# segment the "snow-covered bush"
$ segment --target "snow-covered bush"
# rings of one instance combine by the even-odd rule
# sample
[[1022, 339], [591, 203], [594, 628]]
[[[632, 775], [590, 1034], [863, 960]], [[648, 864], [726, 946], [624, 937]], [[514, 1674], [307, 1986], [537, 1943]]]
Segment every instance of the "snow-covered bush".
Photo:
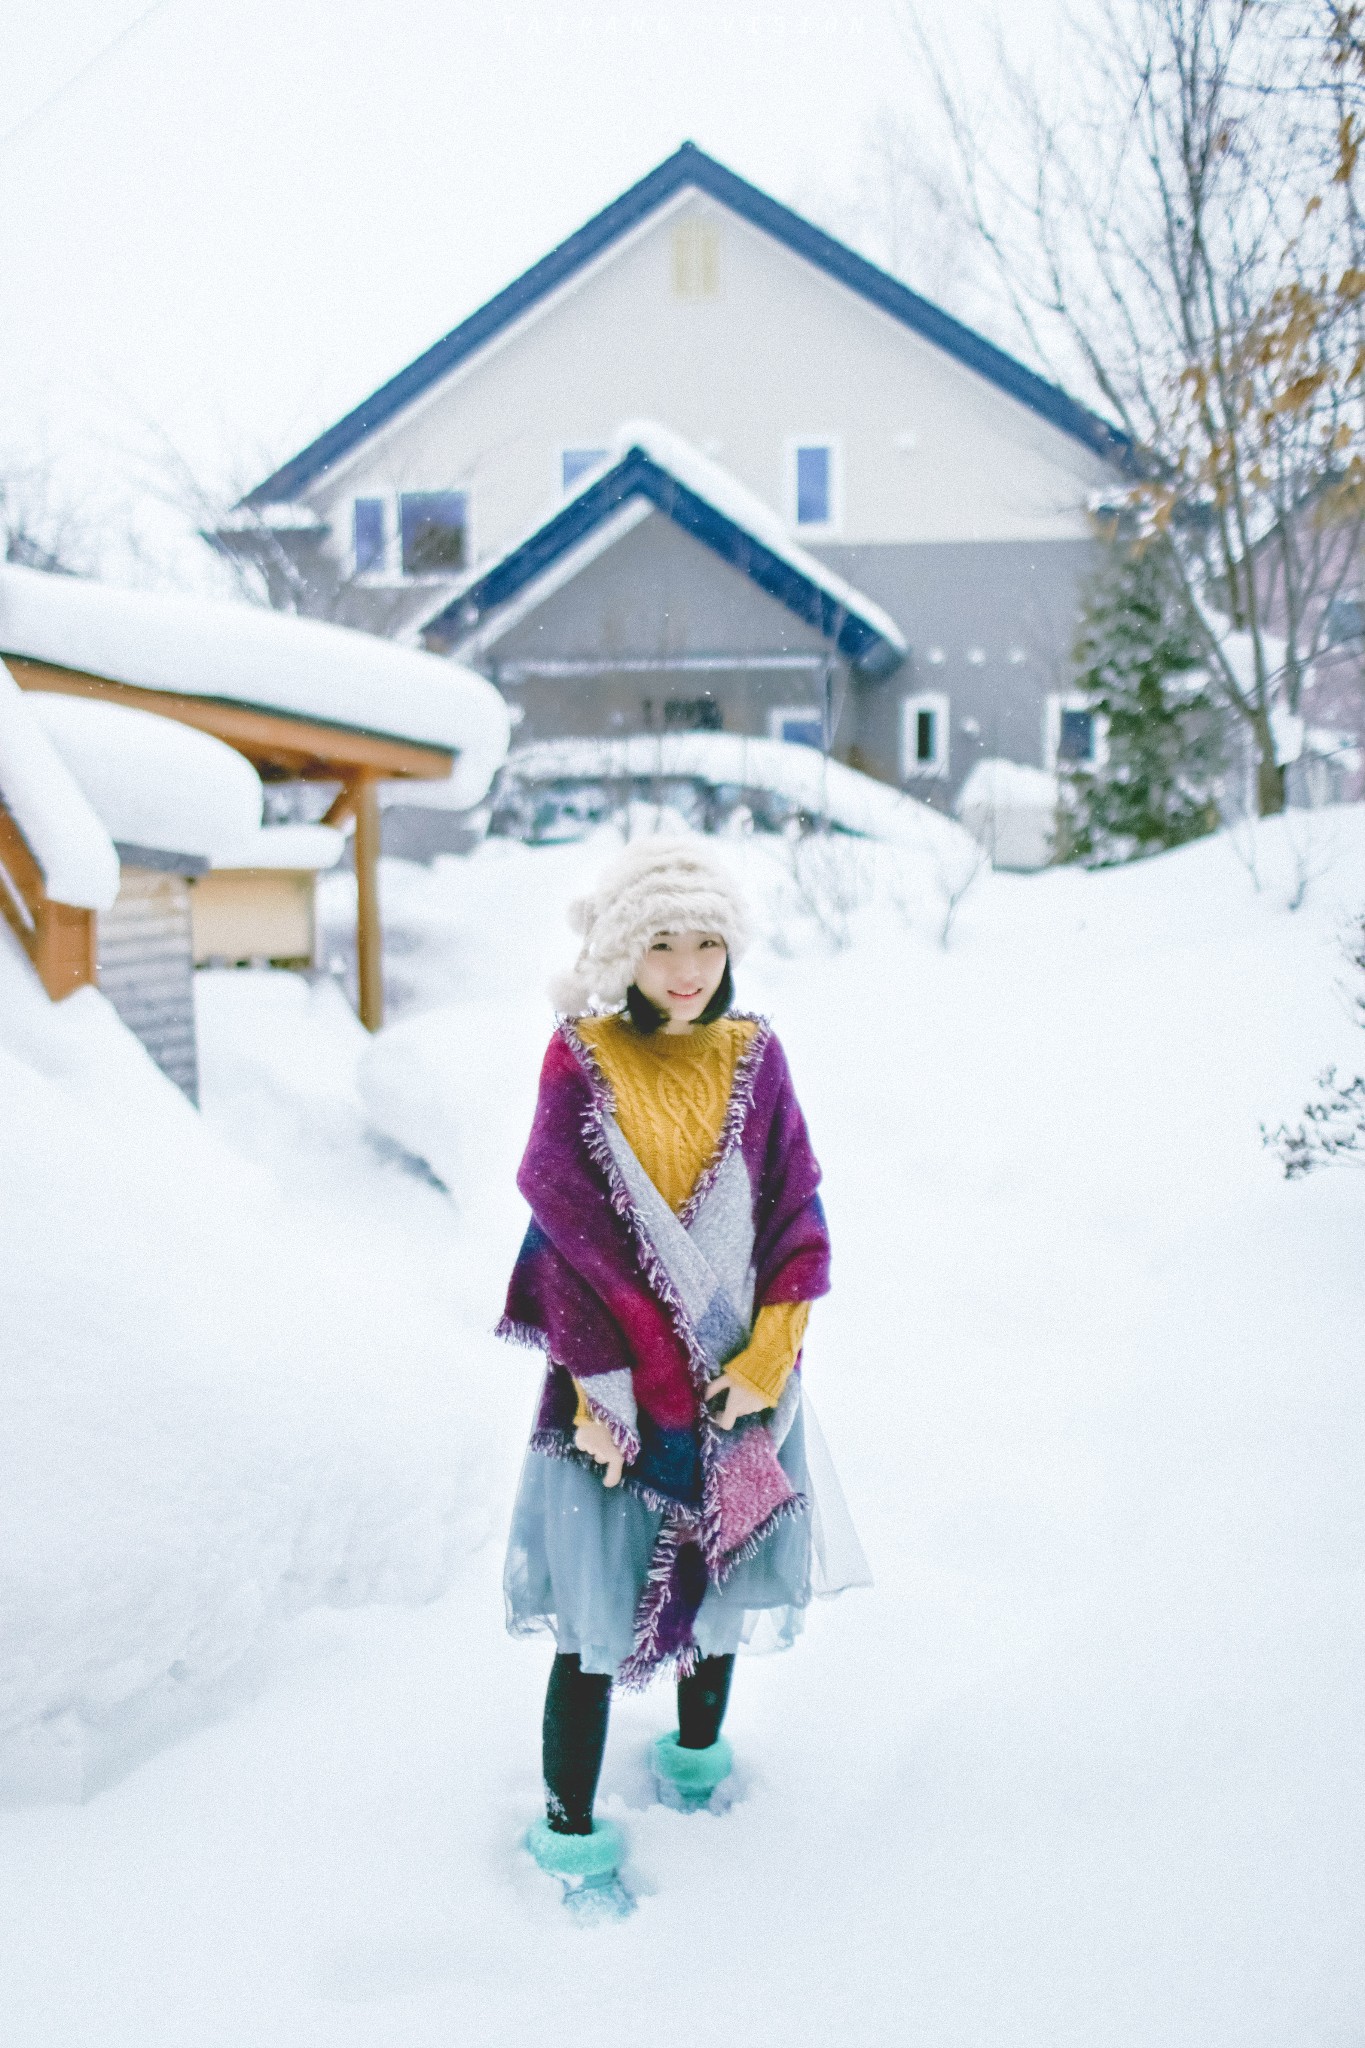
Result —
[[[1319, 1167], [1338, 1163], [1365, 1167], [1365, 1074], [1345, 1081], [1333, 1065], [1318, 1077], [1319, 1094], [1304, 1107], [1304, 1122], [1294, 1127], [1282, 1124], [1274, 1133], [1264, 1133], [1265, 1142], [1278, 1153], [1287, 1179], [1300, 1178]], [[1365, 976], [1365, 917], [1361, 918], [1346, 951], [1352, 964]], [[1358, 1023], [1365, 1029], [1365, 990], [1352, 999]]]

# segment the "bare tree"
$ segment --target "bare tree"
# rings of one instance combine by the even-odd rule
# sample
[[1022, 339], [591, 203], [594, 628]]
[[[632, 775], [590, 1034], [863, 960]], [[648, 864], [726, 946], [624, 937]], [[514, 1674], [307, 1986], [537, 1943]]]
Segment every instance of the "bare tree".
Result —
[[253, 506], [248, 500], [249, 482], [274, 467], [271, 457], [259, 451], [233, 458], [220, 481], [210, 480], [162, 431], [149, 425], [153, 449], [143, 462], [148, 490], [190, 527], [225, 567], [237, 595], [254, 604], [388, 634], [404, 625], [413, 598], [401, 589], [387, 591], [359, 580], [343, 566], [337, 550], [328, 547], [329, 528], [307, 508], [296, 504]]
[[979, 97], [955, 80], [928, 30], [917, 24], [978, 227], [1038, 359], [1063, 383], [1081, 377], [1126, 436], [1129, 483], [1112, 492], [1111, 515], [1168, 551], [1198, 624], [1204, 660], [1218, 698], [1244, 726], [1256, 757], [1257, 807], [1263, 815], [1283, 809], [1286, 785], [1275, 730], [1281, 713], [1298, 715], [1306, 675], [1326, 641], [1329, 602], [1357, 577], [1365, 492], [1365, 246], [1357, 195], [1365, 57], [1360, 8], [1316, 0], [1103, 0], [1083, 25], [1074, 21], [1049, 86], [1016, 68], [998, 43], [989, 134], [983, 140]]
[[0, 558], [10, 563], [55, 573], [92, 574], [98, 554], [96, 527], [88, 506], [58, 482], [53, 464], [43, 457], [0, 452]]

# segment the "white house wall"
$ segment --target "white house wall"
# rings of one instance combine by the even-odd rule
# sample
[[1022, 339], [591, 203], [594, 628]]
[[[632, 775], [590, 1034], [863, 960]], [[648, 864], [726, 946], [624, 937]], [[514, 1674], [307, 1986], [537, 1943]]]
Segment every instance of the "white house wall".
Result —
[[[607, 445], [623, 419], [656, 417], [714, 456], [777, 510], [789, 515], [788, 473], [795, 440], [829, 438], [836, 442], [842, 501], [841, 543], [1076, 540], [1086, 533], [1085, 498], [1109, 474], [1098, 457], [1007, 394], [705, 195], [690, 191], [435, 387], [335, 466], [306, 496], [348, 544], [353, 497], [465, 486], [470, 491], [473, 559], [485, 562], [521, 536], [558, 501], [561, 449]], [[680, 299], [673, 291], [673, 236], [680, 223], [713, 221], [719, 232], [720, 289], [714, 298]]]

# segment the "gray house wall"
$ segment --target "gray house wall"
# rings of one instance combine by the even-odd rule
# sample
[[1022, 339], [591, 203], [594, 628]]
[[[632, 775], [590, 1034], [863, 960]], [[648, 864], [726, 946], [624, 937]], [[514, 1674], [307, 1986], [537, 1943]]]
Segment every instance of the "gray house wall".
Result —
[[[977, 761], [990, 756], [1043, 765], [1047, 698], [1070, 687], [1078, 610], [1097, 544], [1085, 541], [827, 545], [810, 551], [893, 617], [912, 650], [896, 672], [872, 682], [836, 659], [821, 634], [660, 513], [654, 511], [504, 632], [478, 661], [523, 715], [515, 743], [566, 736], [618, 735], [666, 729], [666, 706], [711, 696], [724, 731], [766, 735], [769, 712], [779, 707], [821, 707], [830, 666], [836, 756], [946, 807]], [[921, 692], [938, 692], [949, 700], [948, 773], [930, 778], [903, 774], [901, 734], [903, 700]]]
[[[1087, 541], [826, 545], [812, 552], [890, 613], [911, 645], [910, 657], [882, 683], [853, 685], [859, 704], [856, 720], [858, 765], [939, 805], [947, 804], [980, 758], [1001, 758], [1043, 766], [1047, 697], [1071, 687], [1078, 611], [1099, 543]], [[932, 691], [949, 699], [950, 735], [948, 774], [932, 779], [901, 775], [901, 705], [906, 696]]]

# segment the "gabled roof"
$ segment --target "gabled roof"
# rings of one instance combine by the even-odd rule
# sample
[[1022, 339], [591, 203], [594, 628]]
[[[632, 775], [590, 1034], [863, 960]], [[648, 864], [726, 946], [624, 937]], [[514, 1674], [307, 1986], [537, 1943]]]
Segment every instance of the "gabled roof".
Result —
[[1113, 426], [911, 289], [687, 141], [678, 150], [249, 493], [242, 503], [255, 508], [290, 499], [447, 373], [466, 360], [655, 211], [688, 187], [704, 192], [959, 361], [1098, 454], [1122, 462], [1130, 444]]
[[606, 467], [593, 472], [549, 519], [466, 582], [422, 629], [430, 641], [450, 646], [476, 635], [480, 622], [522, 594], [634, 500], [649, 503], [822, 635], [863, 672], [875, 678], [896, 668], [909, 650], [899, 629], [887, 613], [789, 538], [781, 521], [744, 485], [677, 435], [653, 422], [633, 422], [619, 430]]

